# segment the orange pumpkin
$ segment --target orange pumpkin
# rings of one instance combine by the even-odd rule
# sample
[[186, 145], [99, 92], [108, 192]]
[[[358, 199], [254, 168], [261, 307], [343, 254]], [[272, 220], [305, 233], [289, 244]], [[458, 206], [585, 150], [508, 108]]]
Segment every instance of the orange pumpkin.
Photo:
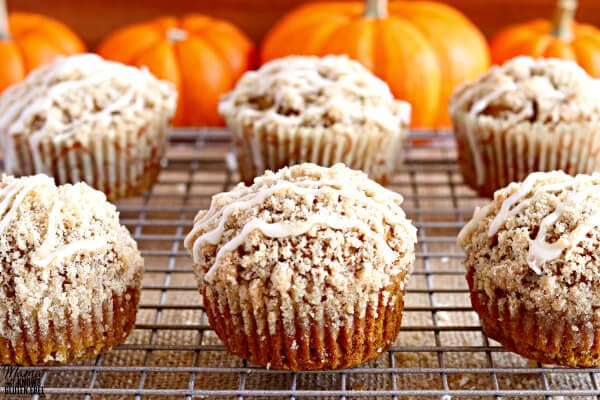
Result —
[[500, 64], [518, 55], [528, 55], [534, 57], [552, 57], [577, 61], [591, 76], [600, 77], [600, 29], [590, 25], [575, 23], [574, 18], [577, 5], [577, 0], [558, 0], [555, 16], [553, 21], [538, 19], [521, 24], [510, 26], [502, 30], [493, 37], [490, 43], [493, 64]]
[[412, 119], [413, 127], [437, 127], [450, 125], [447, 107], [448, 100], [457, 85], [481, 74], [489, 67], [490, 59], [486, 40], [476, 27], [462, 14], [450, 6], [430, 1], [395, 1], [388, 4], [387, 0], [368, 0], [364, 2], [334, 2], [314, 3], [301, 6], [285, 16], [266, 36], [261, 51], [262, 62], [290, 54], [307, 55], [346, 54], [360, 62], [388, 83], [395, 97], [408, 101], [413, 106]]
[[221, 95], [231, 89], [242, 73], [253, 66], [254, 48], [249, 39], [234, 26], [227, 22], [201, 15], [188, 15], [180, 19], [164, 17], [126, 27], [115, 32], [107, 37], [99, 46], [98, 53], [105, 58], [140, 67], [145, 65], [157, 77], [174, 83], [178, 91], [178, 104], [173, 124], [178, 126], [221, 125], [223, 122], [217, 110], [218, 102]]
[[78, 36], [65, 25], [53, 19], [37, 14], [21, 12], [12, 12], [6, 18], [6, 10], [4, 2], [0, 2], [0, 91], [13, 84], [20, 81], [33, 69], [43, 64], [49, 63], [58, 56], [85, 52], [85, 46]]

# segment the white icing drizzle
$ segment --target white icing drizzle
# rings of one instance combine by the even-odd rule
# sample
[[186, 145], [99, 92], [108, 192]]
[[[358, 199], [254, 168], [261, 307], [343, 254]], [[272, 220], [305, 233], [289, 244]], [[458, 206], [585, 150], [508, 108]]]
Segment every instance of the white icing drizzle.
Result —
[[[466, 124], [465, 132], [471, 151], [475, 166], [476, 181], [477, 185], [483, 185], [485, 173], [486, 168], [482, 158], [482, 152], [479, 145], [479, 139], [475, 137], [474, 129], [475, 125], [474, 121], [468, 121]], [[468, 114], [468, 118], [474, 119], [483, 111], [487, 108], [490, 103], [501, 96], [505, 93], [511, 91], [516, 90], [518, 86], [513, 82], [508, 82], [491, 91], [482, 98], [472, 104]], [[463, 101], [468, 97], [464, 96]]]
[[600, 185], [596, 185], [587, 188], [583, 190], [570, 193], [566, 200], [558, 205], [555, 211], [545, 217], [540, 224], [540, 228], [536, 237], [530, 244], [527, 259], [528, 264], [531, 269], [539, 275], [541, 274], [540, 267], [545, 263], [559, 257], [564, 250], [577, 245], [592, 228], [600, 226], [600, 211], [598, 211], [588, 218], [584, 220], [571, 232], [567, 235], [562, 235], [558, 240], [553, 243], [547, 243], [546, 238], [548, 227], [553, 225], [557, 222], [568, 207], [573, 207], [578, 203], [583, 201], [592, 194], [600, 194]]
[[[537, 172], [529, 175], [520, 185], [518, 190], [502, 202], [500, 209], [489, 225], [487, 233], [488, 237], [496, 235], [506, 222], [531, 204], [533, 197], [527, 197], [531, 194], [543, 192], [556, 192], [570, 190], [564, 201], [558, 204], [553, 212], [545, 216], [540, 223], [539, 230], [535, 238], [530, 240], [527, 258], [528, 265], [537, 275], [541, 274], [541, 266], [547, 262], [557, 259], [566, 250], [575, 246], [595, 227], [600, 227], [600, 210], [579, 222], [578, 226], [569, 233], [563, 235], [553, 243], [549, 243], [546, 239], [548, 228], [554, 225], [561, 217], [567, 209], [574, 207], [593, 195], [600, 196], [600, 184], [591, 184], [584, 174], [572, 177], [560, 172], [553, 172], [549, 173]], [[493, 203], [481, 209], [477, 209], [472, 219], [460, 232], [458, 238], [459, 243], [465, 243], [468, 235], [474, 231], [483, 219], [487, 217], [493, 205]], [[538, 182], [552, 174], [567, 178], [558, 182], [534, 187]]]
[[267, 236], [273, 238], [280, 238], [301, 235], [315, 227], [321, 225], [339, 230], [354, 229], [360, 230], [366, 236], [377, 243], [379, 249], [382, 251], [384, 259], [387, 263], [391, 263], [397, 255], [385, 241], [380, 234], [373, 231], [368, 225], [356, 218], [342, 218], [330, 215], [314, 215], [305, 221], [299, 222], [288, 222], [268, 223], [259, 219], [252, 219], [246, 224], [240, 233], [225, 244], [220, 248], [215, 257], [215, 261], [206, 274], [206, 279], [211, 280], [216, 272], [223, 254], [233, 251], [241, 245], [246, 239], [248, 235], [257, 229]]
[[16, 164], [15, 144], [13, 135], [9, 134], [0, 134], [0, 138], [3, 147], [4, 165], [5, 172], [9, 174], [13, 174]]
[[20, 181], [14, 181], [7, 185], [0, 193], [0, 197], [3, 199], [0, 203], [0, 215], [3, 216], [10, 206], [15, 197], [23, 188], [23, 183]]
[[505, 200], [503, 202], [500, 210], [490, 224], [488, 231], [488, 236], [490, 237], [496, 234], [497, 232], [503, 225], [507, 219], [517, 214], [524, 207], [529, 203], [523, 202], [518, 206], [513, 208], [513, 206], [531, 192], [532, 188], [539, 178], [544, 177], [544, 174], [540, 172], [529, 174], [520, 186], [518, 191], [513, 194]]
[[475, 231], [477, 227], [482, 220], [487, 217], [492, 207], [493, 203], [491, 203], [486, 206], [482, 207], [476, 207], [474, 211], [472, 219], [467, 222], [463, 227], [459, 233], [457, 237], [457, 242], [459, 245], [466, 242], [467, 239], [470, 234]]
[[52, 249], [52, 252], [43, 257], [36, 252], [31, 259], [32, 264], [42, 267], [47, 267], [58, 261], [66, 259], [76, 254], [84, 252], [95, 252], [101, 250], [105, 250], [107, 247], [107, 238], [102, 237], [91, 239], [74, 241], [60, 247]]
[[493, 90], [486, 94], [485, 96], [473, 103], [469, 111], [470, 116], [474, 117], [481, 113], [488, 107], [490, 103], [497, 99], [507, 92], [513, 91], [518, 89], [517, 85], [513, 82], [509, 81], [497, 87]]
[[57, 198], [54, 203], [52, 208], [48, 216], [47, 225], [47, 229], [44, 241], [42, 243], [36, 250], [31, 259], [39, 259], [47, 257], [56, 246], [57, 240], [57, 230], [61, 213], [61, 209], [64, 203], [58, 198]]
[[[534, 186], [537, 181], [548, 174], [541, 172], [537, 172], [529, 175], [521, 184], [518, 191], [512, 195], [503, 202], [500, 210], [490, 225], [488, 231], [488, 236], [490, 237], [495, 235], [508, 219], [516, 215], [531, 203], [531, 199], [521, 200], [531, 193]], [[559, 191], [564, 189], [569, 185], [564, 182], [560, 182], [558, 183], [540, 186], [535, 190], [542, 193], [542, 191], [546, 192]]]

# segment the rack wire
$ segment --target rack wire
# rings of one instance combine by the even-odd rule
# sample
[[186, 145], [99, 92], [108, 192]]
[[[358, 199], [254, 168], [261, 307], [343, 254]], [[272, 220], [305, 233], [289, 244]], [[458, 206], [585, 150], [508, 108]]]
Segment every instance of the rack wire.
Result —
[[221, 130], [174, 130], [170, 136], [171, 143], [160, 178], [149, 193], [117, 203], [122, 220], [139, 244], [146, 263], [140, 309], [135, 328], [125, 343], [95, 359], [71, 365], [42, 368], [45, 395], [32, 398], [81, 399], [140, 399], [144, 398], [179, 399], [203, 398], [220, 399], [290, 399], [303, 398], [326, 399], [386, 399], [429, 398], [447, 400], [453, 397], [476, 398], [600, 398], [599, 379], [600, 369], [561, 368], [533, 363], [507, 351], [483, 334], [477, 317], [471, 308], [462, 265], [463, 252], [454, 244], [456, 235], [476, 206], [483, 202], [464, 184], [457, 169], [454, 143], [450, 132], [413, 133], [405, 145], [405, 161], [391, 181], [390, 188], [405, 196], [404, 208], [419, 230], [416, 263], [408, 288], [402, 330], [393, 346], [378, 359], [353, 369], [321, 372], [288, 372], [259, 368], [227, 353], [208, 323], [183, 240], [197, 211], [210, 205], [211, 195], [231, 188], [238, 181], [226, 133]]

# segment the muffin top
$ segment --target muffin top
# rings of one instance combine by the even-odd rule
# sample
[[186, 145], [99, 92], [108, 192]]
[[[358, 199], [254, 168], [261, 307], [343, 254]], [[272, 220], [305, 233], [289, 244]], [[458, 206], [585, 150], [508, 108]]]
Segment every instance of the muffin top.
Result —
[[476, 210], [473, 218], [459, 234], [458, 243], [466, 249], [467, 256], [466, 263], [467, 269], [474, 273], [475, 290], [486, 292], [493, 299], [499, 291], [509, 299], [510, 304], [516, 306], [522, 301], [531, 309], [560, 311], [571, 317], [589, 315], [600, 306], [600, 204], [600, 174], [571, 176], [562, 172], [534, 173], [521, 183], [512, 183], [507, 187], [496, 192], [493, 201], [485, 207]]
[[35, 69], [25, 80], [10, 87], [0, 97], [0, 130], [6, 134], [30, 136], [37, 138], [48, 136], [109, 134], [123, 130], [129, 123], [137, 129], [158, 116], [173, 116], [176, 103], [176, 93], [171, 84], [157, 79], [144, 68], [140, 69], [113, 62], [109, 62], [94, 54], [84, 54], [60, 58], [51, 64]]
[[[47, 333], [49, 319], [56, 325], [67, 324], [69, 320], [81, 318], [85, 321], [90, 321], [93, 305], [112, 300], [113, 294], [123, 294], [129, 286], [138, 286], [143, 266], [143, 261], [135, 243], [125, 227], [120, 225], [115, 207], [107, 202], [104, 194], [91, 188], [84, 183], [56, 186], [51, 178], [41, 174], [22, 178], [3, 176], [0, 185], [0, 304], [0, 315], [8, 316], [7, 323], [0, 323], [0, 336], [7, 338], [18, 337], [21, 331], [20, 322], [32, 330], [36, 326], [27, 326], [39, 320], [42, 334]], [[69, 310], [69, 315], [60, 315], [65, 308]]]
[[350, 134], [378, 134], [383, 131], [396, 133], [410, 121], [410, 104], [395, 100], [386, 83], [376, 77], [359, 63], [344, 56], [311, 57], [305, 56], [292, 56], [274, 60], [262, 66], [259, 70], [246, 72], [238, 82], [234, 90], [223, 97], [219, 105], [219, 111], [226, 118], [235, 118], [245, 125], [252, 124], [261, 126], [265, 124], [283, 125], [289, 128], [329, 129]]
[[596, 120], [600, 118], [600, 81], [592, 78], [574, 62], [555, 59], [535, 59], [528, 57], [517, 57], [500, 66], [495, 66], [475, 81], [464, 85], [455, 92], [450, 101], [450, 109], [453, 116], [460, 112], [476, 116], [486, 116], [514, 123], [525, 122], [552, 123], [562, 121], [566, 122]]
[[214, 196], [209, 210], [200, 211], [195, 219], [193, 229], [186, 238], [185, 245], [192, 255], [195, 264], [201, 268], [201, 284], [235, 286], [243, 282], [261, 287], [266, 297], [276, 297], [291, 293], [307, 305], [332, 304], [353, 307], [359, 295], [366, 297], [391, 284], [390, 278], [400, 273], [407, 273], [413, 261], [416, 231], [401, 209], [402, 197], [371, 181], [364, 173], [350, 169], [340, 164], [327, 168], [311, 164], [301, 164], [257, 177], [252, 186], [237, 185], [232, 191]]

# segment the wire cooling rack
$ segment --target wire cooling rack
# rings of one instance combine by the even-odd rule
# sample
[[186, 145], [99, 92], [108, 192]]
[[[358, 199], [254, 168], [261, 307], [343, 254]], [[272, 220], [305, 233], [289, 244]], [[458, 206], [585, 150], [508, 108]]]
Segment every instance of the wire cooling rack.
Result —
[[405, 162], [391, 181], [390, 188], [405, 196], [404, 208], [419, 230], [416, 263], [408, 289], [402, 329], [393, 347], [378, 359], [353, 369], [333, 372], [287, 372], [259, 368], [228, 354], [209, 325], [191, 268], [191, 261], [182, 244], [197, 209], [208, 207], [213, 194], [229, 189], [238, 179], [226, 134], [219, 130], [183, 131], [173, 131], [166, 162], [155, 186], [146, 195], [118, 202], [121, 218], [138, 242], [146, 263], [140, 309], [135, 329], [124, 344], [93, 360], [62, 367], [40, 368], [45, 395], [32, 398], [81, 399], [139, 399], [143, 398], [178, 399], [204, 398], [217, 399], [293, 399], [297, 398], [328, 399], [390, 399], [427, 398], [448, 400], [452, 397], [481, 398], [600, 398], [598, 382], [600, 369], [566, 369], [533, 363], [505, 350], [483, 334], [477, 317], [471, 308], [461, 262], [464, 255], [455, 244], [455, 237], [476, 206], [483, 202], [464, 184], [457, 169], [454, 143], [450, 132], [413, 134], [406, 145]]

